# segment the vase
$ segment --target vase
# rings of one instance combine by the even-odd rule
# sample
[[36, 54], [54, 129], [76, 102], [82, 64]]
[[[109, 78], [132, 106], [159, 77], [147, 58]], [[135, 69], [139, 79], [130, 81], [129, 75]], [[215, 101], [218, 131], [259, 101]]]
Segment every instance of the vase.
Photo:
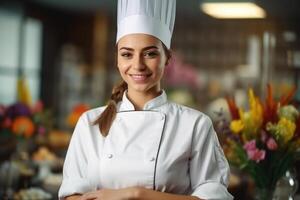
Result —
[[289, 169], [282, 178], [277, 181], [276, 188], [274, 192], [274, 200], [293, 200], [294, 198], [295, 193], [296, 193], [298, 188], [298, 184], [296, 171], [293, 167], [292, 169]]
[[256, 188], [255, 193], [255, 200], [294, 200], [294, 196], [298, 188], [298, 182], [296, 176], [296, 170], [292, 168], [292, 169], [287, 170], [283, 176], [276, 182], [276, 186], [274, 188], [270, 188], [266, 189]]

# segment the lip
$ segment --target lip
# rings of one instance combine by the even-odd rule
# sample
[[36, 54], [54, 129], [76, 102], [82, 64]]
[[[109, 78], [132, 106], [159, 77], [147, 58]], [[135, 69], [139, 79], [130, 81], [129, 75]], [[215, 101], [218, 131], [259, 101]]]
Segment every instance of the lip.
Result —
[[129, 74], [130, 77], [136, 82], [143, 82], [147, 81], [147, 79], [152, 75], [150, 74]]

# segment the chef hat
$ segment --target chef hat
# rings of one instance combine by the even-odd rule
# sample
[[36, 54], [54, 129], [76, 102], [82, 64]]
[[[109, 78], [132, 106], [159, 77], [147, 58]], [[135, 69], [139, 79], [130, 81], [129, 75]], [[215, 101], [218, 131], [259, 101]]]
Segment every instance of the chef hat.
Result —
[[116, 43], [124, 36], [130, 34], [139, 33], [148, 34], [153, 36], [161, 40], [168, 49], [170, 48], [171, 39], [175, 20], [176, 0], [118, 0], [118, 26]]

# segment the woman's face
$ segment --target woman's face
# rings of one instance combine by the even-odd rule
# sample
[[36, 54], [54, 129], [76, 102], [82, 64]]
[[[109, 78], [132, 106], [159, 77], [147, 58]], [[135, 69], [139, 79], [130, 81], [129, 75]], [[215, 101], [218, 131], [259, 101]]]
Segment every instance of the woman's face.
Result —
[[164, 48], [161, 41], [154, 37], [149, 35], [143, 34], [132, 34], [124, 36], [120, 39], [117, 46], [118, 50], [117, 59], [118, 64], [118, 68], [123, 79], [128, 85], [128, 92], [157, 93], [160, 89], [160, 81], [163, 75], [164, 66], [166, 65], [167, 61], [167, 57], [165, 53]]

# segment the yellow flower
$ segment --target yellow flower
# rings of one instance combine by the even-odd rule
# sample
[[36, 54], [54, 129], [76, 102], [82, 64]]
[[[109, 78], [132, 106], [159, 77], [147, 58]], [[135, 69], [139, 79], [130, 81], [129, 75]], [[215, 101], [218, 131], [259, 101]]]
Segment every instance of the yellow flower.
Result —
[[278, 141], [282, 141], [283, 144], [285, 144], [289, 141], [291, 140], [294, 135], [296, 129], [296, 125], [292, 121], [285, 118], [281, 118], [277, 124], [268, 123], [267, 126], [267, 130], [271, 132], [275, 137], [277, 140]]
[[296, 124], [291, 121], [285, 118], [281, 118], [278, 124], [280, 131], [281, 129], [280, 133], [281, 132], [283, 137], [284, 143], [288, 142], [294, 135], [294, 133], [296, 129]]
[[253, 123], [252, 122], [253, 127], [253, 131], [257, 132], [257, 131], [261, 126], [263, 122], [263, 107], [258, 97], [255, 96], [253, 90], [251, 89], [249, 89], [249, 97], [250, 113]]
[[243, 124], [242, 120], [233, 120], [232, 122], [231, 120], [230, 127], [231, 131], [236, 134], [240, 133], [244, 128], [244, 122]]
[[239, 109], [239, 113], [241, 121], [240, 125], [243, 124], [242, 135], [241, 133], [242, 138], [245, 142], [250, 140], [253, 139], [257, 138], [259, 131], [261, 128], [263, 121], [263, 107], [258, 97], [255, 96], [253, 91], [254, 90], [250, 89], [248, 94], [249, 98], [249, 111], [245, 112], [241, 109]]

